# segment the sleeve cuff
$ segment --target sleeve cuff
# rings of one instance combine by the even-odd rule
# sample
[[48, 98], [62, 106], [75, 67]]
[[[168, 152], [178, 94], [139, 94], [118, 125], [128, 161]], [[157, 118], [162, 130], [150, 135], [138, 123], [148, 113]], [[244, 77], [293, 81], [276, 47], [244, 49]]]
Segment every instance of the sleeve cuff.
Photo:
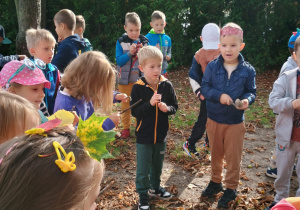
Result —
[[102, 127], [104, 131], [107, 131], [112, 130], [115, 126], [115, 125], [111, 119], [109, 118], [108, 118], [103, 122]]

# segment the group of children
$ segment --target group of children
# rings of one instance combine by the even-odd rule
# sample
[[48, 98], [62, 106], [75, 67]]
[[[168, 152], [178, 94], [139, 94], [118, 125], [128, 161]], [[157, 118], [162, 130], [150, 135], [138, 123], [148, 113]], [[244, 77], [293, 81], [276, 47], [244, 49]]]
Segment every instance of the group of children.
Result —
[[[125, 110], [131, 105], [132, 116], [136, 118], [137, 167], [136, 174], [136, 188], [139, 195], [138, 209], [146, 210], [150, 209], [149, 196], [169, 199], [173, 196], [160, 185], [169, 125], [168, 116], [176, 113], [178, 106], [175, 92], [171, 82], [167, 78], [168, 62], [171, 58], [171, 38], [165, 34], [166, 16], [160, 11], [154, 11], [151, 17], [151, 30], [146, 36], [140, 35], [141, 23], [139, 16], [133, 12], [126, 14], [124, 28], [126, 32], [117, 40], [116, 49], [117, 75], [110, 62], [103, 53], [95, 51], [84, 52], [92, 49], [88, 40], [83, 38], [85, 23], [82, 16], [76, 16], [72, 11], [65, 9], [58, 12], [54, 18], [58, 41], [57, 52], [54, 56], [55, 39], [49, 31], [42, 29], [29, 29], [26, 34], [27, 47], [32, 57], [8, 62], [0, 73], [0, 85], [5, 90], [0, 90], [0, 206], [7, 209], [95, 209], [101, 181], [104, 171], [103, 162], [99, 162], [91, 158], [74, 131], [64, 128], [55, 128], [48, 131], [43, 135], [22, 135], [27, 130], [47, 121], [44, 113], [51, 114], [61, 109], [70, 111], [86, 120], [96, 111], [110, 116], [102, 123], [102, 129], [107, 131], [112, 129], [119, 124], [120, 114], [111, 112], [113, 103], [122, 101], [121, 110]], [[206, 127], [206, 143], [211, 153], [211, 178], [201, 197], [212, 197], [222, 191], [224, 192], [218, 202], [218, 207], [227, 209], [229, 202], [236, 200], [245, 131], [244, 120], [244, 112], [256, 99], [255, 69], [243, 57], [240, 53], [245, 46], [242, 27], [234, 23], [228, 23], [221, 29], [215, 24], [211, 23], [204, 26], [200, 39], [203, 43], [203, 48], [196, 52], [189, 75], [193, 90], [201, 102], [199, 117], [188, 140], [183, 145], [185, 151], [192, 157], [200, 156], [194, 144], [203, 136]], [[288, 197], [290, 179], [295, 157], [299, 154], [298, 147], [299, 141], [299, 114], [297, 110], [300, 106], [299, 98], [300, 92], [299, 71], [297, 66], [294, 70], [284, 72], [275, 83], [269, 100], [270, 106], [278, 115], [276, 122], [276, 151], [277, 177], [275, 184], [276, 193], [273, 208], [281, 204], [280, 200]], [[130, 136], [131, 115], [129, 110], [122, 115], [122, 139]], [[294, 59], [300, 67], [300, 37], [294, 43]], [[223, 162], [226, 158], [227, 168], [224, 181], [222, 176]], [[113, 91], [116, 80], [120, 92]], [[300, 170], [297, 163], [296, 172]], [[75, 130], [78, 122], [74, 122]], [[224, 191], [222, 181], [226, 187]]]

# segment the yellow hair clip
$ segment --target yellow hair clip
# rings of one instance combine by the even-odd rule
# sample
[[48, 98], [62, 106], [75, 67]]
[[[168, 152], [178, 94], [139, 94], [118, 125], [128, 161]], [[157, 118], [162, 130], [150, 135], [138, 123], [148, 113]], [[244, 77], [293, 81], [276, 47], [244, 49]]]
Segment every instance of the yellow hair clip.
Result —
[[[69, 171], [74, 171], [76, 169], [76, 165], [74, 164], [75, 160], [75, 157], [73, 152], [69, 152], [67, 155], [63, 147], [56, 141], [54, 141], [53, 144], [54, 147], [58, 158], [55, 162], [61, 170], [61, 171], [65, 173]], [[65, 158], [65, 160], [62, 160], [61, 156], [60, 151], [62, 152]]]

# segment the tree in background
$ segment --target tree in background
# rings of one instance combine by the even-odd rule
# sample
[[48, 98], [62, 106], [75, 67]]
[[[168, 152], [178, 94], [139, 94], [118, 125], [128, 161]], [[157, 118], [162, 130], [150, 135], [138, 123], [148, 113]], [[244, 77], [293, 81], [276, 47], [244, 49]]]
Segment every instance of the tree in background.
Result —
[[[51, 1], [41, 0], [46, 2], [44, 7], [45, 11], [42, 15], [45, 22], [45, 28], [49, 30], [56, 36], [53, 20], [55, 13], [62, 9], [66, 8], [71, 9], [74, 13], [83, 15], [86, 21], [87, 26], [84, 34], [91, 42], [95, 50], [99, 50], [104, 52], [109, 57], [111, 61], [115, 61], [115, 46], [117, 38], [124, 33], [124, 17], [126, 13], [134, 11], [138, 13], [142, 22], [142, 34], [146, 34], [150, 29], [150, 17], [153, 11], [157, 9], [163, 11], [166, 15], [167, 20], [166, 33], [172, 38], [172, 57], [170, 69], [183, 65], [190, 65], [193, 56], [196, 50], [202, 46], [201, 42], [199, 38], [203, 26], [209, 22], [214, 22], [221, 26], [228, 22], [235, 22], [243, 27], [246, 46], [242, 53], [247, 60], [256, 67], [257, 70], [266, 70], [272, 68], [279, 68], [289, 55], [287, 48], [287, 42], [293, 31], [300, 26], [300, 5], [297, 0], [195, 0], [149, 0], [145, 1], [127, 0], [113, 0], [109, 1], [99, 0], [53, 0]], [[22, 31], [18, 28], [15, 9], [9, 0], [2, 0], [0, 12], [1, 23], [6, 30], [7, 36], [13, 40], [18, 31]], [[7, 51], [7, 54], [14, 54], [16, 49], [13, 45], [7, 46], [1, 45], [0, 52]], [[35, 10], [33, 5], [29, 11], [22, 14], [26, 15]], [[33, 2], [37, 3], [37, 0], [26, 1], [27, 6]], [[34, 26], [20, 25], [21, 29]], [[25, 2], [25, 0], [15, 0], [15, 2]], [[32, 24], [37, 24], [38, 17]]]
[[36, 28], [34, 29], [40, 28], [41, 20], [41, 0], [29, 0], [31, 1], [23, 0], [15, 0], [16, 10], [18, 21], [18, 33], [16, 39], [16, 50], [18, 54], [25, 54], [29, 56], [29, 55], [26, 44], [25, 35], [26, 30], [30, 28]]

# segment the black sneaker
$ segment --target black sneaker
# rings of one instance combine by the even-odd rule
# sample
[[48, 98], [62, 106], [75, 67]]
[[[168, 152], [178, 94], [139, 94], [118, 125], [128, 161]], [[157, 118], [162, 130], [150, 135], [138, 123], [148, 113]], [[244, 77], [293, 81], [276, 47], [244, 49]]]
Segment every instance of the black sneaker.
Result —
[[212, 181], [210, 181], [208, 185], [205, 189], [206, 190], [202, 191], [201, 197], [212, 197], [216, 194], [222, 191], [224, 191], [223, 188], [222, 183], [216, 183]]
[[270, 205], [270, 206], [267, 207], [263, 210], [269, 210], [277, 204], [274, 200]]
[[143, 195], [145, 196], [140, 196], [139, 204], [138, 206], [138, 210], [150, 210], [149, 199], [148, 195]]
[[197, 150], [196, 149], [195, 145], [193, 145], [193, 146], [188, 143], [188, 141], [187, 141], [183, 144], [183, 148], [188, 155], [193, 158], [199, 158], [200, 156]]
[[235, 190], [234, 190], [227, 188], [224, 193], [223, 195], [218, 202], [218, 208], [228, 208], [228, 206], [229, 202], [234, 201], [236, 199], [237, 195], [237, 191]]
[[150, 196], [159, 198], [165, 200], [169, 200], [172, 196], [165, 188], [159, 187], [159, 188], [155, 190], [151, 189], [149, 189], [148, 194]]

